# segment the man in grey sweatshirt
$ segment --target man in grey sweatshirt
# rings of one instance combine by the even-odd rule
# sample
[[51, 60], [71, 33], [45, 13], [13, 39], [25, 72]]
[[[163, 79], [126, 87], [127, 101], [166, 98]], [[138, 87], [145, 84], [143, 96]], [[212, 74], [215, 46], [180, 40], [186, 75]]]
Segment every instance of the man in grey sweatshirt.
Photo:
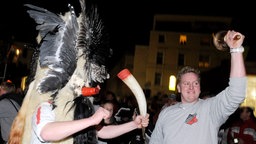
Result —
[[[224, 38], [225, 43], [230, 47], [231, 63], [229, 85], [221, 92], [214, 97], [203, 100], [204, 99], [198, 99], [201, 91], [200, 86], [200, 72], [192, 67], [186, 66], [180, 70], [177, 76], [177, 89], [181, 96], [181, 102], [176, 104], [177, 105], [170, 106], [161, 111], [150, 139], [150, 144], [217, 144], [218, 140], [217, 136], [219, 128], [227, 119], [239, 106], [245, 98], [246, 88], [246, 72], [244, 64], [243, 53], [244, 49], [242, 45], [245, 36], [238, 32], [231, 30], [229, 30]], [[238, 39], [234, 38], [236, 37], [241, 37]]]

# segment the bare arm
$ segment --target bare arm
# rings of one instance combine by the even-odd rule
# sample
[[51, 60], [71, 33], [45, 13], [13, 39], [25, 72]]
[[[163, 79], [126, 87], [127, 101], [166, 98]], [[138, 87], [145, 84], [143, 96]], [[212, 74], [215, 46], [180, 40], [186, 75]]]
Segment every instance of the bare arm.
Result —
[[[147, 127], [149, 123], [149, 114], [147, 114], [146, 117], [144, 117], [140, 115], [136, 116], [136, 118], [132, 121], [123, 124], [117, 125], [113, 125], [105, 126], [98, 132], [98, 136], [101, 138], [106, 138], [104, 139], [112, 138], [116, 137], [131, 131], [138, 128]], [[110, 132], [111, 130], [111, 134]]]
[[[246, 76], [246, 72], [244, 63], [243, 52], [231, 52], [231, 62], [230, 77], [242, 77]], [[224, 39], [224, 40], [230, 48], [231, 49], [243, 48], [242, 47], [242, 46], [244, 39], [244, 35], [241, 34], [241, 33], [234, 31], [228, 31]], [[238, 39], [234, 38], [238, 36], [241, 37]]]
[[88, 118], [77, 120], [72, 121], [54, 122], [49, 123], [44, 126], [40, 134], [43, 140], [44, 139], [46, 141], [57, 141], [65, 138], [79, 131], [89, 127], [92, 126], [96, 125], [100, 123], [102, 119], [109, 117], [109, 111], [101, 107], [95, 112], [95, 114], [94, 115]]

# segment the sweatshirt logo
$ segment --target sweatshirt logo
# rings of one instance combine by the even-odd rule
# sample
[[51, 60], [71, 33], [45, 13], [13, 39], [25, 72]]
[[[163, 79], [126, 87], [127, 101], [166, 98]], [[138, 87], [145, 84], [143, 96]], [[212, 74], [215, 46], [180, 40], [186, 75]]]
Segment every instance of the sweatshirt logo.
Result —
[[196, 116], [198, 114], [195, 113], [193, 114], [188, 114], [190, 115], [186, 118], [185, 123], [191, 125], [194, 123], [196, 123], [198, 120]]

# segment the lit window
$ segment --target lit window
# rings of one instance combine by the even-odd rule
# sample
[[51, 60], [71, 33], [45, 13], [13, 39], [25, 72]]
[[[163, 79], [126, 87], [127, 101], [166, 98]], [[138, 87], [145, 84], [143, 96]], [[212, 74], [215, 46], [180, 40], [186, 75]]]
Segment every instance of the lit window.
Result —
[[169, 78], [169, 90], [171, 91], [175, 91], [176, 87], [176, 77], [173, 75], [172, 74]]
[[210, 65], [210, 59], [208, 55], [199, 55], [199, 61], [198, 66], [201, 68], [208, 68]]
[[181, 45], [185, 45], [187, 42], [187, 36], [185, 35], [180, 35], [180, 39], [179, 42]]

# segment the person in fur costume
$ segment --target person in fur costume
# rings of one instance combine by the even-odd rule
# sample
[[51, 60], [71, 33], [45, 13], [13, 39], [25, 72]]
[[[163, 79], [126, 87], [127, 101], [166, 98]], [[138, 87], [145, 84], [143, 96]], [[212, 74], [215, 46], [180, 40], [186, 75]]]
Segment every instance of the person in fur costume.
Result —
[[112, 51], [108, 46], [106, 40], [107, 37], [105, 33], [102, 21], [100, 19], [95, 5], [88, 5], [84, 0], [80, 0], [81, 12], [77, 18], [73, 7], [69, 5], [70, 11], [62, 15], [58, 15], [47, 10], [30, 4], [24, 5], [29, 8], [28, 13], [35, 21], [38, 24], [36, 28], [39, 32], [37, 39], [38, 45], [32, 58], [31, 69], [31, 73], [28, 79], [28, 86], [26, 90], [26, 94], [21, 107], [14, 121], [12, 126], [8, 143], [11, 144], [38, 144], [42, 143], [81, 144], [98, 144], [98, 137], [105, 138], [113, 138], [138, 128], [140, 129], [148, 126], [148, 115], [138, 115], [131, 121], [124, 124], [101, 127], [97, 126], [102, 120], [108, 118], [110, 115], [109, 111], [101, 107], [97, 109], [94, 108], [92, 96], [98, 93], [100, 89], [100, 84], [109, 78], [107, 67], [108, 58], [112, 55]]

